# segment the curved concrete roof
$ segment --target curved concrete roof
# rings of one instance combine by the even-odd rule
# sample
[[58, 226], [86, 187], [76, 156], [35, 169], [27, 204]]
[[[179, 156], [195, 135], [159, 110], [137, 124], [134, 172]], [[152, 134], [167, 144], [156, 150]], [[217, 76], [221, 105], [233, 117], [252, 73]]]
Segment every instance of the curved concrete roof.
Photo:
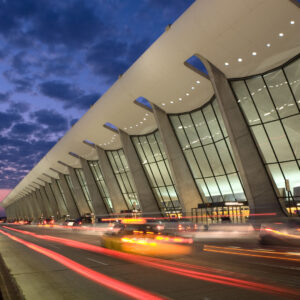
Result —
[[[152, 114], [134, 103], [135, 99], [142, 96], [159, 106], [168, 113], [174, 113], [192, 110], [206, 103], [213, 96], [213, 91], [210, 81], [196, 73], [184, 65], [185, 61], [194, 54], [199, 54], [210, 61], [226, 74], [228, 78], [243, 77], [263, 72], [276, 67], [299, 53], [300, 47], [300, 13], [296, 5], [291, 0], [253, 0], [249, 1], [231, 0], [198, 0], [190, 6], [176, 22], [155, 41], [139, 59], [135, 62], [91, 108], [39, 162], [2, 202], [2, 206], [7, 206], [21, 197], [22, 192], [39, 177], [46, 179], [43, 172], [55, 177], [57, 174], [48, 168], [53, 168], [63, 172], [67, 172], [67, 168], [56, 162], [60, 160], [74, 167], [79, 166], [79, 160], [67, 154], [71, 151], [87, 159], [97, 159], [95, 151], [81, 141], [89, 140], [105, 149], [117, 149], [121, 147], [118, 135], [103, 127], [104, 123], [109, 122], [132, 135], [148, 133], [156, 129], [156, 123]], [[295, 24], [291, 25], [290, 20], [295, 20]], [[284, 37], [280, 37], [279, 33], [284, 33]], [[271, 43], [271, 47], [266, 47], [267, 43]], [[257, 52], [256, 56], [252, 56], [252, 52]], [[238, 62], [238, 58], [242, 58], [243, 62]], [[225, 67], [225, 61], [230, 64]]]

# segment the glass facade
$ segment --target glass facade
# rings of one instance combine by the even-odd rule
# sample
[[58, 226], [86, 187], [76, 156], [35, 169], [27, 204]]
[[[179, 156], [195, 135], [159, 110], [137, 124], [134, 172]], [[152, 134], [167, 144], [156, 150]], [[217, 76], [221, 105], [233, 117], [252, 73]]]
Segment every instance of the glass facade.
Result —
[[162, 145], [160, 135], [158, 131], [144, 136], [137, 136], [131, 137], [142, 164], [158, 203], [162, 211], [166, 211], [168, 212], [181, 210], [181, 208], [171, 175], [170, 169], [166, 155]]
[[106, 184], [104, 180], [102, 171], [99, 165], [98, 161], [88, 161], [89, 166], [91, 170], [95, 181], [101, 196], [105, 203], [108, 212], [113, 212], [113, 208], [112, 204], [107, 188]]
[[94, 211], [90, 195], [87, 185], [86, 179], [85, 177], [82, 169], [77, 168], [75, 169], [74, 169], [78, 179], [84, 195], [88, 205], [91, 212], [95, 212]]
[[218, 106], [217, 102], [214, 98], [212, 101], [203, 107], [192, 112], [169, 116], [174, 129], [194, 178], [197, 184], [199, 191], [204, 198], [206, 202], [215, 203], [219, 202], [246, 201], [242, 185], [234, 160], [228, 136]]
[[130, 171], [128, 165], [126, 158], [122, 149], [117, 150], [107, 151], [106, 152], [117, 180], [127, 205], [128, 209], [140, 209], [140, 207], [136, 192], [135, 191], [132, 176]]
[[281, 67], [266, 73], [241, 80], [235, 80], [231, 82], [232, 88], [258, 147], [268, 171], [276, 185], [279, 191], [280, 196], [284, 201], [290, 212], [296, 214], [295, 204], [300, 203], [300, 98], [300, 57]]

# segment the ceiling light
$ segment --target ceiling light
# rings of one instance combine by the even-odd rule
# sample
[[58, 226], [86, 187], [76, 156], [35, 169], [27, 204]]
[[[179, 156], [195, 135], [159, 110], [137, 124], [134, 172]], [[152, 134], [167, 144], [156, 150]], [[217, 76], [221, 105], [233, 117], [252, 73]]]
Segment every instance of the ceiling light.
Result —
[[175, 103], [173, 102], [175, 101], [170, 101], [171, 104]]
[[138, 127], [138, 124], [134, 125], [137, 127]]
[[238, 62], [242, 62], [244, 60], [242, 58], [238, 58]]
[[130, 126], [131, 129], [134, 127]]
[[283, 37], [284, 35], [284, 33], [279, 33], [279, 37]]
[[179, 101], [182, 101], [182, 98], [178, 98]]
[[149, 114], [147, 113], [144, 115], [149, 116]]
[[269, 43], [266, 44], [267, 47], [271, 47], [271, 44]]
[[148, 119], [145, 118], [142, 120], [146, 121]]
[[198, 80], [195, 82], [198, 84], [200, 84], [200, 81]]
[[186, 96], [189, 96], [189, 93], [186, 93]]
[[193, 90], [196, 88], [193, 86], [190, 88]]
[[252, 55], [255, 56], [258, 54], [256, 52], [252, 52]]
[[225, 62], [225, 66], [229, 66], [229, 63], [227, 62]]
[[127, 130], [127, 127], [124, 127], [124, 130]]
[[295, 23], [294, 19], [293, 21], [292, 19], [290, 22], [291, 25], [294, 25]]
[[167, 104], [163, 103], [161, 104], [164, 106]]

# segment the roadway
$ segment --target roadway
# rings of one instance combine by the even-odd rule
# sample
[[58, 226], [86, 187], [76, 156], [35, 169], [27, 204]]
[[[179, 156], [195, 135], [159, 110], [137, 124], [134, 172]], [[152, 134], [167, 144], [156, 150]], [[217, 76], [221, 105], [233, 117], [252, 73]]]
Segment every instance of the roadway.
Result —
[[52, 299], [125, 299], [129, 298], [146, 299], [201, 299], [205, 300], [240, 299], [300, 299], [300, 255], [295, 249], [285, 248], [262, 248], [255, 237], [245, 238], [203, 238], [205, 245], [204, 250], [189, 256], [170, 259], [154, 259], [133, 255], [126, 256], [119, 255], [114, 251], [107, 251], [99, 246], [99, 233], [95, 232], [35, 226], [29, 225], [25, 226], [7, 225], [1, 224], [0, 229], [0, 252], [26, 299]]

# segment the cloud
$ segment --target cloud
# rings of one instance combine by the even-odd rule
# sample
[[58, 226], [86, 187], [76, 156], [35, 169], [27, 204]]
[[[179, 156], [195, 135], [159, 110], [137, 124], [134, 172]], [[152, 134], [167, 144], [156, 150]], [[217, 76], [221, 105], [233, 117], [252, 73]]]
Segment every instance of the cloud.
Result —
[[0, 91], [0, 103], [3, 102], [7, 102], [9, 100], [10, 94], [7, 92], [5, 93], [1, 93]]
[[23, 139], [27, 137], [40, 129], [38, 125], [34, 123], [25, 123], [24, 122], [20, 123], [14, 124], [12, 128], [11, 129], [10, 134], [15, 137], [19, 136], [20, 137]]
[[14, 113], [24, 113], [29, 111], [30, 109], [30, 104], [26, 102], [11, 102], [9, 107], [7, 111], [7, 112]]
[[[16, 113], [4, 112], [0, 112], [0, 131], [1, 131], [5, 129], [9, 129], [12, 125], [12, 124], [21, 120], [22, 120], [22, 118], [20, 114]], [[2, 145], [1, 142], [0, 145]]]
[[55, 81], [47, 81], [40, 84], [39, 87], [41, 93], [46, 96], [59, 101], [64, 104], [64, 108], [68, 109], [71, 108], [86, 109], [96, 102], [101, 95], [102, 94], [96, 93], [85, 94], [82, 90], [78, 88], [73, 85], [63, 81], [53, 80]]
[[98, 75], [101, 75], [107, 77], [109, 81], [115, 81], [118, 77], [118, 75], [122, 74], [129, 68], [129, 63], [124, 59], [127, 52], [127, 44], [123, 42], [115, 40], [109, 39], [107, 40], [103, 40], [99, 42], [92, 47], [88, 50], [86, 58], [87, 62], [95, 73]]
[[55, 132], [66, 131], [68, 128], [68, 123], [66, 119], [60, 114], [56, 111], [52, 110], [42, 109], [31, 113], [31, 116], [37, 123], [48, 126], [48, 128], [51, 132]]

